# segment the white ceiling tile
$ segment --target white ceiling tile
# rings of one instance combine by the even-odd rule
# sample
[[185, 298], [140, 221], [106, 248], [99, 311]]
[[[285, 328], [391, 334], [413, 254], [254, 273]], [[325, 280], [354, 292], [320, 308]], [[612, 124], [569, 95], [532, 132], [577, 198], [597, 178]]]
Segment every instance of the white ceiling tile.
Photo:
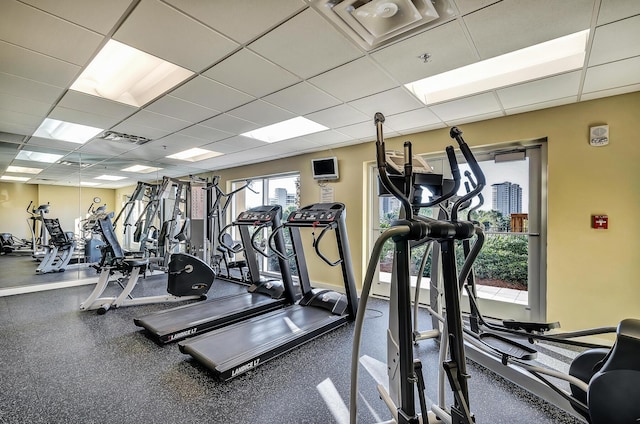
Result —
[[251, 1], [226, 0], [206, 1], [180, 0], [165, 0], [171, 4], [188, 14], [232, 39], [240, 43], [245, 43], [251, 40], [282, 22], [283, 18], [291, 16], [305, 6], [303, 0]]
[[174, 118], [168, 116], [145, 110], [141, 110], [125, 120], [124, 124], [140, 125], [158, 129], [168, 132], [174, 132], [191, 125], [190, 122]]
[[44, 119], [44, 116], [39, 116], [9, 111], [3, 111], [0, 114], [0, 131], [24, 135], [31, 135], [37, 129]]
[[81, 66], [92, 56], [102, 41], [104, 37], [79, 26], [65, 21], [35, 8], [16, 1], [3, 1], [0, 17], [0, 39], [55, 58]]
[[46, 56], [36, 52], [1, 41], [0, 42], [0, 72], [18, 76], [39, 82], [65, 88], [73, 81], [80, 70], [79, 66]]
[[640, 91], [640, 84], [634, 84], [621, 87], [611, 89], [607, 89], [589, 93], [582, 94], [580, 100], [586, 101], [605, 97], [614, 96], [620, 95], [633, 92]]
[[327, 109], [306, 115], [307, 118], [311, 120], [331, 128], [339, 128], [354, 123], [362, 122], [370, 119], [370, 117], [348, 105], [343, 104]]
[[[477, 53], [472, 49], [459, 21], [453, 21], [424, 32], [398, 43], [375, 52], [370, 56], [401, 83], [408, 83], [473, 63], [478, 59]], [[431, 55], [427, 62], [419, 57], [424, 54]]]
[[169, 131], [138, 124], [132, 121], [126, 120], [111, 128], [112, 130], [123, 133], [132, 135], [145, 137], [154, 140], [158, 139], [167, 135], [173, 131]]
[[494, 3], [496, 3], [501, 0], [455, 0], [455, 2], [458, 7], [460, 13], [464, 15], [474, 11], [485, 7]]
[[88, 95], [74, 90], [68, 90], [58, 104], [58, 106], [85, 112], [90, 111], [94, 114], [114, 118], [118, 120], [122, 120], [136, 112], [138, 109], [132, 106], [95, 96]]
[[503, 117], [504, 113], [501, 111], [495, 111], [497, 112], [492, 112], [476, 115], [470, 115], [463, 117], [446, 121], [446, 125], [449, 126], [463, 125], [464, 124], [486, 120], [498, 118]]
[[301, 79], [282, 68], [268, 61], [256, 54], [246, 49], [242, 49], [214, 66], [202, 74], [212, 79], [256, 97], [260, 97], [296, 83]]
[[583, 93], [588, 93], [636, 84], [640, 83], [640, 56], [611, 63], [588, 68], [586, 74], [583, 89]]
[[293, 118], [297, 116], [290, 112], [261, 100], [257, 100], [234, 109], [227, 114], [244, 120], [262, 125], [269, 125], [289, 119]]
[[168, 95], [163, 97], [162, 97], [146, 107], [145, 110], [154, 112], [193, 123], [196, 123], [221, 113], [219, 111], [201, 106], [173, 96]]
[[416, 130], [424, 128], [436, 128], [444, 125], [442, 122], [432, 111], [425, 107], [423, 108], [393, 115], [386, 115], [385, 125], [394, 130], [401, 133], [406, 133], [411, 130]]
[[[339, 132], [343, 133], [355, 139], [361, 140], [364, 139], [371, 140], [375, 140], [376, 136], [376, 128], [372, 118], [370, 121], [364, 122], [358, 124], [345, 126], [340, 128]], [[385, 135], [389, 133], [389, 131], [385, 131]]]
[[303, 78], [308, 78], [362, 56], [362, 52], [346, 39], [315, 11], [311, 9], [307, 9], [251, 44], [249, 48], [275, 63]]
[[232, 153], [265, 146], [267, 143], [247, 137], [239, 136], [235, 136], [227, 139], [202, 146], [203, 148], [223, 153]]
[[403, 88], [395, 88], [380, 93], [350, 102], [350, 105], [367, 115], [373, 118], [376, 112], [380, 112], [386, 115], [390, 115], [405, 112], [423, 107], [424, 105]]
[[180, 131], [179, 133], [182, 134], [202, 139], [209, 143], [212, 142], [222, 140], [230, 137], [234, 135], [233, 133], [226, 132], [213, 128], [202, 125], [194, 125]]
[[77, 2], [42, 0], [20, 0], [38, 8], [66, 20], [70, 21], [97, 32], [101, 34], [106, 34], [111, 30], [127, 9], [131, 3], [131, 0], [110, 0], [106, 2], [103, 0], [85, 0]]
[[307, 135], [304, 138], [321, 146], [331, 145], [336, 143], [349, 141], [353, 140], [353, 137], [343, 133], [337, 131], [329, 130]]
[[341, 103], [339, 100], [322, 91], [306, 82], [303, 82], [284, 89], [265, 97], [264, 100], [288, 110], [297, 115], [303, 115], [320, 110], [335, 106]]
[[430, 106], [430, 109], [442, 120], [446, 122], [461, 119], [470, 116], [476, 116], [500, 111], [501, 109], [493, 93], [486, 93], [477, 95], [436, 105]]
[[364, 57], [346, 64], [310, 79], [309, 82], [337, 98], [345, 101], [349, 101], [364, 97], [396, 87], [397, 85], [394, 81], [377, 67], [368, 57]]
[[530, 1], [522, 0], [500, 2], [463, 17], [464, 22], [467, 27], [481, 58], [485, 59], [499, 55], [590, 28], [593, 9], [593, 0], [565, 0], [561, 1], [549, 0]]
[[96, 128], [107, 129], [117, 124], [121, 119], [109, 117], [107, 116], [94, 114], [94, 113], [57, 106], [51, 112], [48, 117], [53, 119], [96, 127]]
[[155, 144], [159, 143], [163, 146], [166, 146], [166, 149], [171, 153], [167, 153], [167, 155], [192, 148], [202, 146], [208, 143], [200, 138], [191, 137], [180, 133], [174, 133], [176, 134], [171, 134], [155, 141]]
[[0, 93], [0, 110], [11, 111], [39, 116], [46, 116], [51, 107], [51, 103], [45, 103], [25, 98], [3, 93]]
[[139, 146], [130, 143], [99, 139], [93, 139], [81, 146], [78, 150], [80, 153], [85, 153], [105, 155], [109, 157], [127, 152]]
[[251, 122], [226, 114], [222, 114], [202, 122], [201, 121], [200, 125], [216, 129], [228, 133], [237, 135], [258, 128], [262, 125]]
[[524, 104], [524, 105], [511, 108], [505, 108], [505, 114], [510, 115], [548, 108], [555, 107], [567, 104], [574, 103], [577, 101], [577, 95], [575, 96], [557, 98], [552, 100], [535, 103]]
[[254, 97], [248, 95], [237, 90], [219, 83], [203, 76], [198, 76], [179, 87], [169, 94], [173, 96], [215, 110], [226, 111], [234, 108], [254, 100]]
[[69, 152], [74, 150], [80, 147], [80, 144], [63, 141], [59, 140], [51, 139], [36, 137], [31, 137], [27, 143], [26, 150], [31, 150], [30, 147], [33, 146], [39, 146], [48, 148], [58, 150]]
[[596, 28], [591, 53], [589, 57], [589, 66], [593, 66], [610, 62], [635, 56], [640, 56], [640, 15]]
[[0, 73], [0, 93], [4, 93], [23, 98], [51, 104], [51, 105], [61, 96], [65, 89], [12, 75], [5, 73]]
[[502, 105], [506, 109], [511, 109], [537, 103], [545, 102], [572, 96], [577, 99], [580, 84], [582, 71], [576, 71], [568, 73], [500, 89], [496, 91]]
[[238, 44], [229, 40], [195, 20], [156, 0], [143, 0], [114, 35], [114, 39], [188, 69], [198, 72], [210, 66], [237, 48]]
[[597, 23], [597, 25], [602, 25], [631, 16], [640, 14], [640, 3], [636, 0], [601, 0]]

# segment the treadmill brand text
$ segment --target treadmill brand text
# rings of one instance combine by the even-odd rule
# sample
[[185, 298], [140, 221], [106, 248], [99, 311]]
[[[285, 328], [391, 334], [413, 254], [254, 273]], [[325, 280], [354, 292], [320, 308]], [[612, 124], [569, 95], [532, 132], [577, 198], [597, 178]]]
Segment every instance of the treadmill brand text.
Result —
[[231, 376], [234, 377], [239, 374], [243, 373], [254, 368], [259, 365], [260, 359], [258, 358], [237, 368], [232, 371]]
[[174, 334], [170, 335], [168, 339], [170, 341], [176, 340], [187, 337], [196, 333], [197, 329], [198, 328], [193, 328]]

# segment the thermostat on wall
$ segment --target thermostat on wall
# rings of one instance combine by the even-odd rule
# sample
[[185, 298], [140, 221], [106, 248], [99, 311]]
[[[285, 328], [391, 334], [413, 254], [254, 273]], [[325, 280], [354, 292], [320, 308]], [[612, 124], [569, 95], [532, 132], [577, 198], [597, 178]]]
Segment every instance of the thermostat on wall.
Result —
[[600, 126], [595, 126], [590, 128], [590, 145], [595, 146], [606, 146], [609, 142], [609, 129], [608, 125], [602, 125]]

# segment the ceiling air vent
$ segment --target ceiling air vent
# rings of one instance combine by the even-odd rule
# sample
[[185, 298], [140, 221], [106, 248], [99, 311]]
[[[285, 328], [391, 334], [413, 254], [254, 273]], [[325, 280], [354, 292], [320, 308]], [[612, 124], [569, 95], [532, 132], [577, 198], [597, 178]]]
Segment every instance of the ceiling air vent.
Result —
[[141, 145], [151, 141], [151, 139], [141, 136], [132, 135], [113, 131], [105, 131], [99, 138], [112, 141], [128, 143], [137, 145]]
[[431, 0], [313, 0], [309, 2], [331, 22], [353, 39], [366, 50], [371, 50], [409, 33], [414, 32], [430, 22], [437, 19], [439, 15]]

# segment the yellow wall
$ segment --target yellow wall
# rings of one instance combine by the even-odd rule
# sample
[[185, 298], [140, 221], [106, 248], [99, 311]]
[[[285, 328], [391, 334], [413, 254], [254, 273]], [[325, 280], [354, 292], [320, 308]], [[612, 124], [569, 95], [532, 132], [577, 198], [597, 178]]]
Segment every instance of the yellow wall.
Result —
[[94, 197], [101, 197], [100, 205], [107, 204], [107, 210], [112, 211], [115, 204], [115, 190], [95, 188], [81, 188], [65, 186], [20, 184], [16, 183], [0, 183], [0, 232], [10, 232], [15, 236], [20, 238], [31, 239], [31, 234], [27, 225], [29, 214], [25, 211], [29, 201], [33, 200], [32, 209], [41, 204], [50, 204], [49, 212], [45, 217], [52, 218], [58, 218], [64, 231], [74, 231], [75, 219], [79, 217], [84, 218]]
[[[637, 259], [640, 248], [640, 152], [636, 124], [640, 111], [640, 92], [584, 102], [474, 123], [459, 125], [467, 142], [473, 147], [546, 137], [548, 141], [548, 184], [547, 319], [560, 321], [566, 330], [612, 324], [626, 317], [640, 318], [640, 285], [637, 281], [640, 274], [640, 263]], [[371, 142], [338, 149], [224, 170], [216, 171], [223, 181], [295, 171], [301, 172], [301, 205], [319, 202], [320, 188], [311, 177], [310, 159], [335, 155], [339, 158], [340, 180], [331, 184], [335, 189], [335, 200], [347, 204], [347, 224], [357, 281], [361, 282], [368, 258], [362, 258], [363, 241], [366, 236], [363, 231], [363, 192], [366, 182], [363, 176], [363, 163], [375, 160], [375, 145]], [[405, 140], [413, 141], [414, 153], [441, 152], [451, 142], [447, 128], [400, 138], [387, 140], [387, 149], [400, 149]], [[588, 127], [606, 123], [610, 128], [610, 145], [602, 147], [591, 147], [588, 143]], [[609, 230], [594, 230], [589, 227], [591, 214], [609, 214]], [[319, 280], [327, 285], [333, 282]]]

